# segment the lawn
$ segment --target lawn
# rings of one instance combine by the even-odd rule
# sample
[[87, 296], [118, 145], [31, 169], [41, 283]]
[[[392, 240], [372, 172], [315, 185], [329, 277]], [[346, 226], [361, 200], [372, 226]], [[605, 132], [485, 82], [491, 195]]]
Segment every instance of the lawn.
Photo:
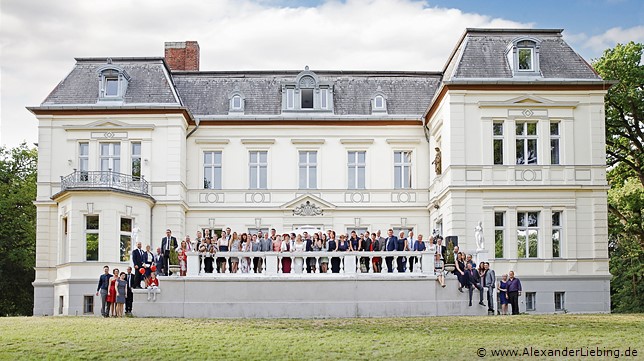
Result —
[[[541, 351], [554, 348], [580, 348], [586, 353], [597, 348], [625, 351], [629, 348], [638, 352], [636, 357], [620, 357], [627, 360], [644, 359], [644, 315], [523, 315], [519, 316], [402, 318], [388, 319], [263, 320], [155, 319], [108, 319], [92, 317], [52, 317], [0, 318], [0, 360], [30, 359], [125, 359], [148, 360], [168, 359], [275, 360], [467, 360], [477, 359], [477, 349], [485, 347], [486, 359], [553, 359], [549, 357], [496, 357], [491, 355], [493, 349], [516, 348], [521, 354], [527, 346]], [[596, 358], [580, 354], [576, 357], [559, 357], [555, 359], [615, 359], [614, 356]]]

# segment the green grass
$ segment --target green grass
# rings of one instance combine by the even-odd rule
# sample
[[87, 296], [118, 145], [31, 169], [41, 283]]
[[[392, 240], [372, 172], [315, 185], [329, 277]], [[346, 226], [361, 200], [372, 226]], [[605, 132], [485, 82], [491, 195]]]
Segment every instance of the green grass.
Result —
[[[605, 349], [637, 349], [639, 354], [626, 360], [644, 359], [644, 315], [549, 315], [523, 316], [401, 318], [387, 319], [264, 320], [152, 319], [129, 318], [123, 319], [109, 319], [90, 317], [52, 317], [0, 318], [0, 360], [30, 359], [93, 359], [178, 360], [182, 359], [263, 360], [438, 360], [477, 360], [476, 349], [486, 347], [488, 359], [518, 359], [514, 357], [491, 357], [491, 350], [495, 348], [518, 348], [522, 353], [525, 346], [542, 349], [586, 347]], [[616, 359], [591, 357], [566, 357], [561, 359]], [[521, 359], [544, 359], [544, 357], [525, 357]]]

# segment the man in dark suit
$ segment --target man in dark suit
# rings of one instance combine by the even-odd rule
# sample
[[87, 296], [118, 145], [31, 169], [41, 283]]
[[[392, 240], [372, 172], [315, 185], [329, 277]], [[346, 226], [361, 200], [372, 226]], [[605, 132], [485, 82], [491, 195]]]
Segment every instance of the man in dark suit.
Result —
[[131, 315], [132, 309], [133, 299], [132, 288], [134, 288], [135, 282], [135, 274], [132, 273], [132, 267], [128, 267], [127, 269], [126, 278], [126, 287], [127, 291], [126, 293], [125, 314], [127, 315]]
[[472, 268], [472, 266], [469, 262], [466, 266], [466, 270], [465, 274], [466, 278], [466, 285], [469, 290], [469, 306], [472, 306], [472, 297], [474, 288], [479, 289], [480, 296], [480, 300], [479, 305], [486, 306], [483, 302], [483, 289], [480, 284], [481, 280], [477, 270]]
[[161, 247], [163, 255], [164, 261], [164, 275], [168, 277], [169, 271], [169, 266], [170, 250], [178, 247], [176, 238], [172, 236], [172, 232], [170, 229], [166, 229], [166, 237], [162, 238], [162, 247]]
[[484, 265], [486, 272], [484, 280], [484, 287], [488, 287], [487, 293], [488, 313], [494, 314], [494, 304], [493, 299], [494, 291], [496, 282], [495, 271], [489, 268], [489, 262], [485, 262]]
[[[305, 251], [308, 252], [312, 252], [313, 250], [312, 246], [313, 242], [308, 232], [304, 232]], [[309, 257], [308, 256], [305, 260], [306, 264], [306, 269], [307, 273], [311, 273], [312, 271], [312, 266], [314, 266], [315, 262], [315, 258]]]
[[[396, 251], [397, 247], [398, 238], [397, 237], [393, 235], [393, 229], [389, 229], [388, 232], [388, 236], [385, 240], [386, 247], [386, 251], [390, 252], [392, 251]], [[393, 273], [393, 256], [386, 256], [385, 259], [387, 267], [389, 273]]]
[[132, 251], [132, 260], [134, 267], [134, 288], [140, 288], [141, 278], [140, 270], [143, 266], [143, 258], [144, 252], [141, 247], [142, 245], [140, 241], [136, 243], [137, 248]]
[[443, 239], [442, 236], [438, 236], [437, 238], [436, 251], [438, 253], [440, 252], [441, 258], [444, 262], [446, 259], [446, 246], [441, 243], [443, 243]]

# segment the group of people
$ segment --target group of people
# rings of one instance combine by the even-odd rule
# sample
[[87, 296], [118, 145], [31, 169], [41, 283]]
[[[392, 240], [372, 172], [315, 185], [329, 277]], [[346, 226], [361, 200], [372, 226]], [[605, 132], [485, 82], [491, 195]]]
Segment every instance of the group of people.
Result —
[[[99, 278], [96, 296], [100, 295], [102, 303], [101, 308], [101, 315], [104, 317], [122, 317], [125, 315], [131, 315], [132, 311], [133, 299], [132, 289], [137, 288], [141, 288], [141, 278], [134, 273], [132, 267], [127, 267], [127, 272], [121, 272], [118, 268], [114, 268], [111, 274], [109, 266], [105, 265], [103, 268], [104, 273]], [[148, 302], [152, 299], [156, 302], [156, 294], [158, 290], [159, 282], [155, 272], [151, 272], [145, 279], [145, 286], [148, 290]], [[141, 271], [140, 275], [145, 274]]]

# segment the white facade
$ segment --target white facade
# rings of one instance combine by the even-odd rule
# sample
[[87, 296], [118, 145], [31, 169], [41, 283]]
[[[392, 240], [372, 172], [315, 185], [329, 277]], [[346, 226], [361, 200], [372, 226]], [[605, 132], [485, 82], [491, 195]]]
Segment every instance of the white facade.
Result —
[[[129, 263], [129, 228], [139, 226], [139, 240], [157, 249], [168, 227], [178, 239], [202, 229], [230, 228], [240, 233], [271, 228], [283, 233], [305, 225], [345, 232], [356, 228], [385, 232], [390, 228], [412, 229], [426, 238], [436, 229], [444, 236], [456, 236], [461, 250], [475, 254], [474, 228], [481, 220], [487, 257], [498, 277], [512, 269], [523, 282], [524, 294], [533, 292], [529, 312], [555, 312], [555, 292], [565, 292], [565, 312], [610, 312], [603, 100], [602, 79], [568, 85], [557, 77], [550, 86], [509, 79], [507, 86], [458, 82], [458, 60], [468, 58], [463, 46], [472, 35], [466, 34], [433, 89], [420, 106], [426, 114], [396, 107], [405, 97], [403, 90], [414, 82], [429, 81], [437, 74], [412, 75], [370, 74], [347, 75], [352, 82], [382, 81], [377, 91], [356, 90], [366, 98], [363, 115], [343, 110], [344, 104], [359, 101], [341, 77], [304, 72], [285, 75], [277, 102], [296, 102], [281, 105], [276, 113], [250, 114], [256, 105], [244, 82], [220, 100], [230, 112], [205, 114], [181, 84], [189, 77], [222, 77], [205, 73], [172, 73], [161, 59], [153, 59], [144, 66], [158, 66], [160, 79], [172, 85], [165, 104], [128, 101], [129, 92], [137, 91], [137, 67], [122, 61], [128, 75], [127, 92], [116, 103], [106, 106], [99, 96], [100, 106], [56, 101], [56, 92], [75, 87], [72, 79], [65, 82], [39, 107], [30, 108], [39, 120], [38, 217], [34, 315], [83, 314], [91, 297], [97, 315], [100, 301], [94, 294], [103, 265], [124, 269]], [[432, 164], [437, 146], [442, 152], [442, 174], [437, 175]], [[525, 163], [517, 165], [517, 146], [527, 153], [536, 150]], [[302, 99], [314, 93], [310, 112]], [[517, 124], [531, 129], [517, 136]], [[112, 172], [123, 174], [125, 178], [104, 178]], [[495, 162], [495, 140], [502, 151]], [[550, 151], [554, 140], [559, 149], [554, 156]], [[100, 172], [95, 184], [91, 184], [92, 172]], [[307, 201], [314, 211], [300, 211]], [[545, 60], [547, 47], [542, 44], [540, 54]], [[87, 59], [87, 67], [102, 61]], [[395, 77], [410, 77], [399, 84]], [[310, 75], [313, 83], [300, 81]], [[558, 134], [550, 134], [554, 123]], [[260, 75], [257, 83], [270, 75]]]

